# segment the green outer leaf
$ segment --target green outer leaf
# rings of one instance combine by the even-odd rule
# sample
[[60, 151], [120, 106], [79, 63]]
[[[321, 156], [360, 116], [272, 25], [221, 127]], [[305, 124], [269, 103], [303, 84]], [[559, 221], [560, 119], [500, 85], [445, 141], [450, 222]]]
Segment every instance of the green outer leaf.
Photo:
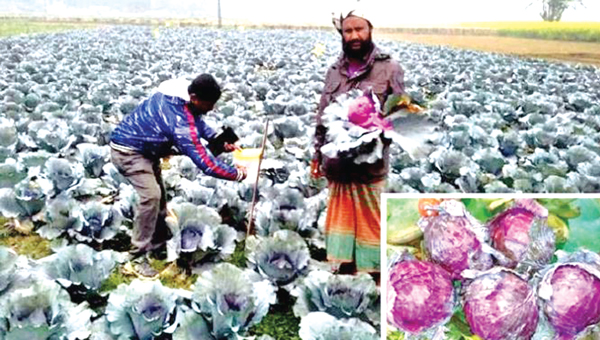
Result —
[[490, 201], [489, 199], [461, 199], [462, 202], [465, 206], [468, 212], [481, 222], [487, 222], [490, 218], [494, 216], [493, 212], [490, 210], [488, 205]]
[[563, 219], [572, 219], [581, 216], [581, 210], [576, 203], [576, 199], [538, 199], [537, 201], [545, 207], [550, 212]]
[[462, 308], [455, 312], [455, 313], [452, 317], [447, 326], [449, 330], [446, 334], [446, 338], [448, 339], [455, 340], [470, 339], [474, 336], [471, 332], [469, 324], [467, 323], [465, 315]]
[[420, 217], [418, 210], [418, 199], [391, 199], [387, 201], [387, 229], [388, 231], [387, 242], [395, 244], [405, 244], [415, 239], [420, 238], [422, 234], [416, 225]]
[[404, 338], [405, 338], [403, 333], [399, 331], [394, 331], [392, 332], [388, 332], [387, 336], [387, 340], [404, 340]]

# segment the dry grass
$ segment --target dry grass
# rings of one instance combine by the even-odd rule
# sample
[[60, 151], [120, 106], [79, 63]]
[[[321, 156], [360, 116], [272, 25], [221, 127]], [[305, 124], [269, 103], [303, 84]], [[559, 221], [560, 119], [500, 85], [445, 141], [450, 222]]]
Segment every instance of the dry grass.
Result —
[[551, 60], [590, 64], [600, 67], [600, 43], [573, 42], [506, 37], [492, 36], [425, 34], [393, 33], [378, 33], [373, 35], [375, 40], [379, 39], [403, 41], [432, 45], [442, 45], [465, 49], [516, 55], [522, 57], [542, 58]]

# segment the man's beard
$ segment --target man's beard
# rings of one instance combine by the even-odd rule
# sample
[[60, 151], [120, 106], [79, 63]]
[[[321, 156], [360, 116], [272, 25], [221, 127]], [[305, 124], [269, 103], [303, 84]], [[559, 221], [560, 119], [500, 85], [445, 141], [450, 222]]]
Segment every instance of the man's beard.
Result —
[[[342, 37], [342, 45], [344, 54], [349, 58], [362, 60], [367, 55], [371, 52], [374, 46], [371, 37], [364, 41], [356, 40], [345, 42]], [[352, 49], [352, 44], [356, 42], [360, 42], [360, 48], [357, 50]]]

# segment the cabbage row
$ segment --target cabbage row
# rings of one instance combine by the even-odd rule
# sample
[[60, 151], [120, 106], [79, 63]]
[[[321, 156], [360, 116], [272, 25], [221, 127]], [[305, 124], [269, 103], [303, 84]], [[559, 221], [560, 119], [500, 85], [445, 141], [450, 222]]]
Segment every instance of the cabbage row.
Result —
[[[312, 181], [308, 173], [314, 117], [325, 72], [340, 51], [339, 37], [331, 32], [277, 30], [239, 31], [184, 28], [161, 29], [157, 36], [150, 27], [106, 27], [94, 30], [4, 38], [0, 40], [0, 154], [0, 212], [18, 230], [31, 230], [55, 244], [55, 254], [68, 262], [50, 261], [57, 268], [44, 270], [30, 290], [4, 287], [0, 328], [13, 339], [48, 331], [56, 338], [84, 338], [69, 323], [94, 322], [92, 333], [128, 338], [130, 333], [153, 335], [168, 332], [201, 332], [218, 337], [242, 335], [274, 300], [266, 287], [261, 296], [232, 294], [216, 298], [242, 285], [222, 286], [208, 302], [185, 293], [164, 291], [157, 282], [120, 287], [110, 293], [99, 316], [75, 311], [113, 266], [110, 262], [120, 257], [103, 251], [126, 251], [138, 196], [110, 162], [107, 142], [116, 124], [164, 80], [211, 72], [223, 86], [224, 93], [218, 106], [206, 119], [217, 130], [228, 125], [236, 129], [242, 147], [258, 147], [265, 132], [268, 138], [255, 215], [256, 239], [246, 240], [247, 269], [235, 268], [222, 264], [244, 238], [245, 219], [252, 197], [251, 183], [231, 184], [201, 175], [186, 157], [173, 157], [162, 164], [169, 205], [177, 218], [167, 221], [174, 236], [168, 246], [168, 260], [189, 264], [192, 269], [210, 276], [199, 281], [204, 285], [226, 275], [290, 291], [296, 300], [295, 314], [303, 320], [322, 320], [322, 325], [302, 320], [300, 336], [307, 340], [326, 329], [329, 337], [338, 338], [336, 334], [354, 334], [362, 340], [376, 334], [377, 289], [364, 277], [327, 275], [328, 268], [311, 257], [308, 249], [322, 249], [327, 193], [324, 181]], [[440, 134], [429, 157], [413, 161], [405, 152], [394, 146], [388, 191], [588, 191], [598, 187], [597, 154], [598, 69], [580, 67], [441, 48], [387, 42], [380, 44], [405, 66], [407, 91], [414, 99], [428, 104], [431, 117], [440, 124]], [[42, 264], [17, 261], [0, 272], [10, 274], [28, 263], [24, 273], [37, 272]], [[212, 317], [211, 307], [220, 310], [232, 307], [231, 319]], [[135, 292], [151, 292], [152, 300], [137, 300]], [[25, 298], [35, 305], [14, 311]], [[67, 315], [80, 315], [82, 320], [68, 321]], [[315, 48], [316, 42], [326, 48], [323, 55]], [[271, 120], [269, 131], [264, 131], [265, 120]], [[126, 314], [130, 324], [119, 322]]]
[[[248, 268], [241, 268], [229, 263], [221, 262], [201, 271], [191, 290], [170, 288], [163, 285], [159, 279], [137, 279], [107, 291], [102, 285], [114, 271], [124, 271], [119, 266], [125, 263], [128, 255], [111, 250], [97, 251], [82, 243], [64, 246], [51, 255], [39, 260], [33, 260], [0, 246], [0, 339], [103, 339], [241, 339], [269, 313], [278, 313], [271, 309], [284, 291], [294, 297], [285, 299], [293, 304], [293, 314], [301, 320], [300, 339], [313, 339], [327, 329], [327, 339], [335, 339], [357, 331], [361, 339], [377, 339], [379, 323], [379, 291], [370, 275], [336, 275], [322, 269], [308, 267], [308, 254], [297, 253], [298, 247], [306, 246], [301, 237], [289, 231], [280, 231], [248, 254]], [[265, 246], [272, 246], [274, 250], [264, 250]], [[272, 339], [266, 335], [260, 339]]]
[[[312, 54], [313, 39], [330, 40], [329, 34], [285, 31], [250, 32], [198, 29], [164, 29], [157, 38], [149, 27], [108, 27], [95, 30], [13, 37], [1, 39], [0, 82], [0, 214], [9, 220], [5, 228], [35, 233], [51, 242], [53, 254], [38, 261], [19, 255], [4, 247], [0, 251], [0, 339], [236, 339], [243, 337], [269, 313], [277, 314], [277, 304], [290, 303], [294, 316], [300, 320], [300, 338], [309, 340], [322, 335], [331, 340], [349, 333], [362, 339], [376, 338], [379, 331], [379, 292], [372, 278], [366, 274], [353, 276], [332, 274], [330, 265], [310, 255], [322, 253], [324, 246], [323, 228], [327, 195], [324, 182], [311, 182], [306, 168], [310, 155], [310, 127], [328, 60]], [[242, 147], [259, 147], [267, 118], [271, 121], [254, 222], [257, 234], [245, 239], [246, 217], [252, 200], [252, 184], [220, 181], [200, 174], [189, 158], [178, 155], [162, 161], [163, 173], [171, 215], [166, 222], [173, 236], [167, 245], [167, 260], [199, 276], [191, 290], [168, 288], [158, 280], [137, 280], [108, 291], [101, 289], [109, 277], [128, 268], [126, 253], [139, 197], [110, 161], [109, 137], [116, 124], [163, 81], [177, 77], [191, 77], [204, 72], [213, 74], [225, 89], [218, 107], [206, 119], [216, 130], [229, 125], [236, 130]], [[237, 267], [227, 262], [238, 247], [247, 261]]]

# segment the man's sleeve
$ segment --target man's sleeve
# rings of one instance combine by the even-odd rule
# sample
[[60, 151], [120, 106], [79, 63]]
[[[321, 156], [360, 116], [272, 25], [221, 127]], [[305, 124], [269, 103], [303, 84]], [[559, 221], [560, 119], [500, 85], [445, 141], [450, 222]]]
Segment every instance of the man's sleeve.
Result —
[[401, 94], [405, 92], [404, 79], [404, 72], [401, 66], [395, 61], [391, 62], [390, 82], [390, 86], [393, 94]]
[[198, 131], [200, 133], [200, 137], [206, 140], [206, 141], [210, 141], [214, 138], [216, 137], [217, 133], [207, 124], [202, 120], [200, 116], [197, 116], [195, 120]]
[[322, 115], [324, 110], [329, 104], [331, 100], [331, 95], [326, 92], [326, 90], [332, 79], [333, 71], [331, 68], [326, 72], [326, 77], [321, 95], [316, 118], [316, 124], [317, 126], [322, 125]]
[[191, 158], [194, 163], [207, 175], [222, 179], [240, 181], [243, 176], [242, 172], [233, 166], [228, 165], [220, 160], [212, 156], [208, 150], [200, 143], [198, 132], [194, 118], [188, 112], [187, 117], [187, 122], [182, 122], [175, 128], [174, 139], [177, 148], [184, 154]]

